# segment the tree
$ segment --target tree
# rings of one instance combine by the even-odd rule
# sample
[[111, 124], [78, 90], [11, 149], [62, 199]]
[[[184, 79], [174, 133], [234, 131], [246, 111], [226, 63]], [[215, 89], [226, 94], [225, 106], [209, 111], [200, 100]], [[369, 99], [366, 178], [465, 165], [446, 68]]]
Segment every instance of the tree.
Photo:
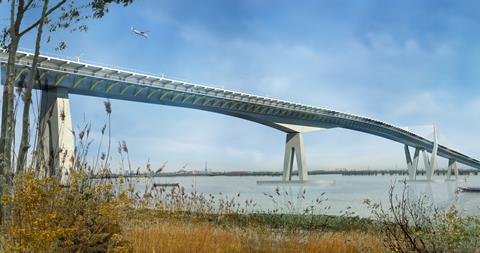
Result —
[[[47, 23], [50, 33], [60, 30], [78, 31], [87, 31], [87, 26], [83, 21], [90, 19], [97, 19], [101, 18], [108, 13], [110, 4], [120, 4], [124, 6], [131, 4], [135, 0], [59, 0], [50, 6], [50, 1], [46, 0], [11, 0], [6, 2], [10, 4], [10, 22], [9, 29], [3, 28], [2, 40], [3, 48], [7, 50], [8, 54], [8, 59], [6, 71], [6, 81], [4, 85], [0, 137], [0, 196], [3, 195], [5, 184], [10, 185], [13, 173], [14, 172], [12, 166], [14, 157], [12, 155], [13, 138], [15, 130], [14, 111], [14, 88], [16, 76], [16, 71], [15, 66], [17, 49], [20, 42], [24, 35], [37, 28], [37, 33], [35, 47], [35, 53], [29, 74], [28, 83], [24, 95], [24, 108], [22, 120], [22, 134], [19, 152], [17, 168], [19, 172], [23, 171], [27, 155], [30, 145], [29, 141], [30, 131], [30, 113], [31, 95], [33, 86], [37, 80], [36, 72], [43, 32], [43, 28]], [[42, 13], [33, 22], [27, 25], [23, 24], [23, 19], [25, 15], [36, 16], [34, 10], [42, 5]], [[0, 223], [2, 212], [2, 203], [0, 197]], [[63, 49], [66, 44], [61, 42], [58, 48]], [[0, 4], [4, 2], [0, 0]]]
[[26, 89], [24, 93], [24, 103], [22, 123], [22, 133], [17, 162], [17, 167], [16, 172], [19, 173], [23, 172], [26, 160], [28, 150], [30, 146], [29, 140], [30, 130], [30, 122], [29, 117], [31, 101], [32, 92], [33, 86], [38, 77], [37, 72], [37, 68], [38, 60], [40, 52], [41, 40], [43, 32], [43, 28], [46, 20], [46, 13], [48, 8], [49, 0], [44, 0], [42, 11], [36, 37], [34, 57], [33, 57], [31, 69], [29, 74], [29, 78], [28, 83]]

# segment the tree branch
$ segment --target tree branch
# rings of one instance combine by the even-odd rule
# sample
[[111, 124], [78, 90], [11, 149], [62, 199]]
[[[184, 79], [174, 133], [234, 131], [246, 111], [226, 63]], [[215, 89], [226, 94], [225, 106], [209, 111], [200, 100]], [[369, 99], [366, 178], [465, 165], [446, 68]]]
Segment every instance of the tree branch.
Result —
[[34, 1], [35, 0], [29, 0], [29, 1], [26, 5], [23, 10], [25, 12], [29, 9], [31, 5]]
[[[47, 11], [46, 16], [46, 17], [50, 15], [53, 12], [60, 7], [65, 3], [68, 1], [66, 0], [62, 0], [59, 2], [54, 6]], [[27, 33], [38, 25], [41, 21], [41, 19], [38, 20], [27, 28], [25, 29], [21, 32], [19, 34], [20, 37]]]

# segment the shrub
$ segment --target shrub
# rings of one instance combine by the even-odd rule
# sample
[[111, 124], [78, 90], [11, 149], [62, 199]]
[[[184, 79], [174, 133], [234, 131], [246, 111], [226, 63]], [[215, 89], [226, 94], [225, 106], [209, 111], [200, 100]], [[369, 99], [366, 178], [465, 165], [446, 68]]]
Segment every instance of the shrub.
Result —
[[407, 192], [407, 185], [405, 182], [403, 190], [398, 196], [394, 192], [394, 186], [392, 185], [389, 191], [389, 202], [386, 207], [379, 203], [373, 203], [368, 200], [364, 202], [370, 209], [377, 226], [385, 236], [385, 246], [395, 252], [448, 252], [457, 253], [480, 252], [478, 248], [480, 236], [480, 218], [471, 216], [465, 218], [459, 214], [455, 206], [451, 206], [443, 210], [436, 207], [424, 197], [414, 200], [408, 199]]
[[7, 252], [103, 252], [107, 251], [116, 252], [128, 252], [129, 248], [121, 235], [121, 214], [119, 210], [129, 203], [124, 193], [116, 194], [112, 189], [112, 185], [107, 183], [97, 184], [85, 184], [81, 177], [77, 176], [69, 187], [62, 187], [57, 179], [53, 178], [38, 179], [31, 174], [24, 174], [14, 178], [15, 187], [11, 198], [3, 197], [6, 204], [12, 213], [3, 225], [3, 250]]

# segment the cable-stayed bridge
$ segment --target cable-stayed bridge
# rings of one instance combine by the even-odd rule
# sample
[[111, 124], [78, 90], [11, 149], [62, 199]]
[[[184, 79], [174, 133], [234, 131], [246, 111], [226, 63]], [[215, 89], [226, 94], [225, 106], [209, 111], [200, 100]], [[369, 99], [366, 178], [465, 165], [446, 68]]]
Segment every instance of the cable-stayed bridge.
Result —
[[[415, 179], [421, 153], [423, 157], [427, 180], [431, 180], [436, 164], [436, 155], [448, 159], [449, 173], [452, 169], [458, 174], [457, 162], [480, 170], [480, 161], [438, 143], [435, 129], [433, 140], [429, 140], [414, 133], [378, 120], [351, 114], [244, 93], [200, 85], [168, 78], [82, 62], [78, 60], [40, 55], [37, 81], [34, 88], [42, 90], [41, 115], [41, 124], [46, 130], [42, 141], [48, 149], [49, 157], [53, 160], [58, 160], [55, 154], [60, 150], [73, 156], [74, 143], [69, 105], [68, 94], [75, 94], [189, 108], [213, 112], [240, 118], [275, 128], [286, 133], [286, 139], [283, 180], [290, 181], [294, 162], [296, 159], [300, 182], [308, 179], [308, 172], [304, 155], [303, 133], [322, 129], [343, 128], [374, 135], [404, 144], [404, 148], [410, 179]], [[30, 70], [33, 54], [26, 52], [17, 52], [15, 79], [17, 83], [21, 80], [26, 80]], [[5, 81], [6, 63], [9, 55], [1, 50], [0, 55], [2, 85]], [[414, 148], [413, 159], [409, 149]]]

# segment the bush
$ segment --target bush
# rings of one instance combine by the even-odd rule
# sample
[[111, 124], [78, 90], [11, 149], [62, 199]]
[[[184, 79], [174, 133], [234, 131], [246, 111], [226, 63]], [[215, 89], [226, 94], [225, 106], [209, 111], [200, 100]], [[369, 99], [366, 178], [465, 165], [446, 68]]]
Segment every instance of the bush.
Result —
[[367, 200], [365, 202], [370, 209], [377, 226], [385, 236], [385, 246], [395, 252], [438, 252], [459, 253], [480, 252], [478, 248], [480, 237], [480, 218], [471, 216], [467, 217], [461, 216], [454, 205], [442, 210], [437, 208], [424, 197], [416, 200], [409, 200], [407, 194], [407, 186], [405, 182], [404, 188], [400, 195], [394, 195], [394, 186], [391, 187], [389, 193], [389, 202], [386, 207], [378, 203], [373, 203]]
[[62, 187], [57, 179], [53, 178], [38, 179], [31, 174], [25, 174], [16, 177], [14, 181], [15, 185], [11, 198], [4, 196], [3, 199], [11, 214], [2, 227], [3, 233], [2, 243], [3, 251], [12, 252], [128, 252], [129, 248], [121, 235], [121, 226], [120, 222], [122, 219], [120, 210], [128, 204], [128, 199], [124, 193], [117, 195], [113, 190], [111, 184], [104, 183], [98, 184], [86, 184], [78, 175], [69, 187]]

